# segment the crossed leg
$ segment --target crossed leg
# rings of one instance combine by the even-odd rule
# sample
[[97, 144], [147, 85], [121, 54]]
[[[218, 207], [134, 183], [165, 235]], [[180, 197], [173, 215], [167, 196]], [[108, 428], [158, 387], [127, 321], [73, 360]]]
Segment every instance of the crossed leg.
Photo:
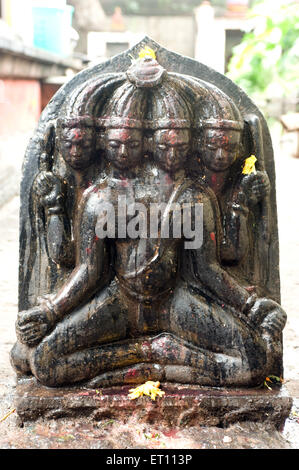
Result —
[[[268, 345], [257, 330], [231, 312], [193, 292], [186, 284], [180, 283], [169, 298], [151, 307], [147, 312], [148, 318], [158, 317], [163, 319], [156, 329], [140, 331], [137, 335], [132, 326], [136, 318], [136, 311], [144, 308], [135, 302], [135, 313], [133, 307], [134, 303], [125, 303], [117, 282], [110, 285], [86, 305], [69, 314], [65, 319], [56, 325], [55, 329], [34, 348], [27, 348], [30, 366], [33, 373], [39, 381], [48, 386], [56, 386], [98, 378], [93, 381], [96, 385], [106, 380], [106, 372], [110, 371], [116, 382], [126, 379], [126, 370], [131, 373], [131, 366], [137, 370], [149, 369], [150, 363], [160, 366], [160, 374], [167, 380], [193, 383], [216, 386], [235, 385], [252, 385], [259, 382], [268, 373], [269, 357]], [[134, 384], [134, 378], [130, 375], [129, 382]]]
[[[168, 331], [177, 337], [186, 341], [194, 347], [203, 352], [210, 361], [204, 365], [205, 375], [209, 375], [215, 386], [228, 385], [253, 385], [259, 383], [268, 374], [274, 373], [275, 364], [281, 355], [282, 345], [277, 336], [272, 338], [264, 327], [265, 319], [260, 325], [254, 324], [247, 318], [242, 316], [227, 306], [221, 305], [204, 297], [184, 282], [180, 282], [174, 291], [168, 307], [169, 311], [169, 327]], [[283, 312], [279, 305], [273, 301], [269, 301], [269, 311], [263, 314], [270, 320], [281, 317]], [[191, 361], [189, 356], [184, 364], [194, 367], [197, 365]], [[198, 373], [202, 366], [198, 361]]]

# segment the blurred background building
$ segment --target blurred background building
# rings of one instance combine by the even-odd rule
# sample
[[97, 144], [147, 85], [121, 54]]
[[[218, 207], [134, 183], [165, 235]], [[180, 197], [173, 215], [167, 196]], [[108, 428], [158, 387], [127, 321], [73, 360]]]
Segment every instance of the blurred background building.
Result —
[[90, 29], [86, 36], [78, 28], [80, 36], [76, 50], [86, 53], [91, 60], [102, 60], [126, 49], [146, 34], [168, 49], [172, 50], [204, 62], [223, 73], [231, 55], [233, 47], [240, 42], [246, 30], [250, 29], [250, 22], [245, 15], [252, 1], [248, 0], [213, 0], [209, 1], [191, 0], [180, 1], [160, 0], [102, 0], [101, 4], [106, 16], [105, 28]]
[[82, 61], [74, 56], [73, 51], [78, 34], [72, 28], [72, 17], [75, 9], [62, 0], [43, 1], [39, 0], [0, 0], [0, 205], [10, 199], [19, 189], [19, 182], [24, 151], [42, 110], [56, 91], [67, 78], [83, 68]]
[[[280, 65], [293, 74], [297, 64], [297, 81], [298, 77], [299, 37], [298, 0], [184, 0], [83, 0], [0, 0], [0, 205], [18, 189], [18, 180], [25, 146], [38, 120], [40, 114], [58, 88], [73, 75], [85, 67], [101, 62], [129, 48], [147, 35], [168, 49], [195, 59], [222, 73], [226, 73], [254, 98], [268, 116], [279, 119], [282, 114], [297, 111], [298, 89], [295, 84], [290, 91], [280, 89], [281, 77], [272, 76], [270, 70], [276, 70], [280, 57], [287, 50], [293, 50], [292, 60]], [[290, 3], [295, 5], [298, 15], [281, 25], [282, 12], [274, 6]], [[262, 56], [263, 40], [258, 39], [259, 33], [263, 38], [268, 34], [270, 38]], [[290, 73], [284, 80], [288, 83], [294, 83]], [[280, 44], [287, 33], [288, 43]], [[258, 15], [254, 14], [254, 8], [260, 8]], [[275, 17], [269, 19], [272, 10]]]

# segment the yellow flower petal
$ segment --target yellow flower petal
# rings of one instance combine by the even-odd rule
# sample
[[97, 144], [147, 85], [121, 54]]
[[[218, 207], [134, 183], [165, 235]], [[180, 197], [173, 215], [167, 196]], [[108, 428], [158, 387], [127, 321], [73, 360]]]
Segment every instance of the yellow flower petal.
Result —
[[254, 156], [256, 155], [252, 155], [246, 159], [244, 165], [242, 172], [242, 174], [248, 175], [252, 173], [252, 172], [256, 173], [255, 164], [255, 163], [257, 160], [258, 159]]
[[160, 382], [147, 381], [146, 383], [134, 389], [130, 389], [129, 392], [128, 397], [131, 399], [135, 399], [143, 395], [150, 396], [153, 401], [155, 400], [156, 396], [162, 397], [165, 393], [159, 389], [160, 383]]
[[156, 59], [156, 56], [154, 50], [147, 46], [148, 47], [143, 48], [139, 53], [139, 58], [149, 57], [153, 57], [151, 58]]

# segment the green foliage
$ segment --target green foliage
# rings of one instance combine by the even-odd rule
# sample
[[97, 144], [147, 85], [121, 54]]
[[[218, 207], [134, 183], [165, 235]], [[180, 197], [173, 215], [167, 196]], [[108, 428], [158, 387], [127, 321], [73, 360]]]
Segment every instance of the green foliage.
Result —
[[290, 95], [298, 92], [299, 88], [299, 2], [294, 0], [258, 0], [250, 11], [250, 16], [254, 22], [253, 30], [245, 34], [241, 43], [233, 49], [233, 55], [228, 66], [228, 76], [248, 93], [252, 98], [258, 102], [276, 97]]

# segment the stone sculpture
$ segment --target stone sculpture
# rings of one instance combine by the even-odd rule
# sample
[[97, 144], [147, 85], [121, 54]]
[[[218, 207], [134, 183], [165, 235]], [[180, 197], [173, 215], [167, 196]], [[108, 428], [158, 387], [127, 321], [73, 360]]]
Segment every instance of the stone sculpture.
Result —
[[[21, 193], [19, 314], [16, 325], [17, 341], [11, 353], [11, 361], [18, 375], [32, 374], [43, 384], [54, 388], [80, 382], [92, 387], [157, 380], [213, 386], [255, 386], [268, 374], [282, 375], [282, 331], [287, 317], [280, 305], [277, 225], [276, 221], [275, 178], [271, 142], [264, 118], [247, 96], [231, 81], [201, 64], [169, 52], [146, 37], [141, 44], [105, 63], [82, 72], [59, 90], [44, 112], [26, 153]], [[254, 153], [258, 170], [244, 175], [244, 161]], [[137, 53], [145, 46], [155, 49], [156, 58], [149, 48], [141, 59]], [[151, 217], [155, 208], [158, 225], [153, 227]], [[183, 225], [190, 214], [189, 232]]]

